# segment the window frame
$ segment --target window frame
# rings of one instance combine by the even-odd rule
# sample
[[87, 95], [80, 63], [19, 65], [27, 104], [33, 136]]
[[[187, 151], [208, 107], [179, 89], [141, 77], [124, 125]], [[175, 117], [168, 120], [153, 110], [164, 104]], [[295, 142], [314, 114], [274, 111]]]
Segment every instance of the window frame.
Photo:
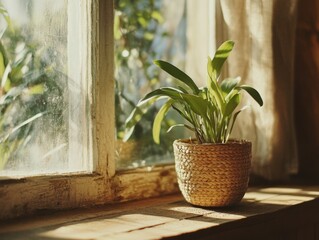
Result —
[[40, 213], [44, 211], [71, 208], [86, 207], [122, 201], [132, 200], [172, 193], [178, 191], [176, 175], [173, 165], [166, 165], [155, 167], [148, 167], [135, 170], [116, 172], [115, 167], [115, 126], [114, 81], [114, 71], [113, 8], [113, 0], [91, 0], [88, 7], [91, 12], [91, 50], [92, 94], [92, 104], [91, 109], [93, 144], [93, 154], [94, 170], [92, 174], [75, 173], [67, 174], [29, 177], [8, 179], [0, 179], [0, 220], [13, 218]]

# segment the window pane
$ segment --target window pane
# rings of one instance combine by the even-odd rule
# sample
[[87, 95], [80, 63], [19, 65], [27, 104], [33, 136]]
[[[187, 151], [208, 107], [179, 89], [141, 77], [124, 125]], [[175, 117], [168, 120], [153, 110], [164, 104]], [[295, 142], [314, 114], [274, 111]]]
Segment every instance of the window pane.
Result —
[[156, 164], [169, 163], [173, 162], [172, 151], [172, 143], [174, 139], [179, 138], [183, 136], [183, 131], [176, 128], [172, 132], [167, 134], [166, 130], [175, 123], [180, 121], [173, 112], [169, 112], [167, 117], [163, 124], [161, 135], [161, 144], [158, 145], [153, 142], [152, 135], [152, 126], [154, 117], [158, 110], [160, 105], [153, 108], [142, 118], [141, 122], [137, 125], [133, 134], [129, 141], [124, 143], [122, 140], [124, 129], [124, 123], [129, 114], [140, 98], [148, 92], [161, 86], [167, 86], [171, 84], [175, 81], [153, 64], [153, 60], [158, 59], [162, 59], [173, 63], [184, 70], [186, 47], [186, 1], [182, 0], [167, 1], [163, 0], [139, 0], [135, 1], [123, 0], [115, 0], [115, 7], [114, 35], [115, 39], [115, 61], [116, 69], [115, 73], [116, 85], [115, 89], [116, 105], [116, 126], [117, 132], [116, 141], [117, 145], [116, 152], [116, 161], [118, 169], [152, 165]]
[[0, 93], [0, 176], [33, 175], [91, 170], [93, 165], [88, 162], [90, 154], [90, 148], [88, 108], [88, 90], [87, 68], [83, 61], [87, 59], [86, 33], [81, 29], [86, 29], [86, 18], [84, 6], [77, 1], [53, 0], [0, 0], [1, 5], [0, 20], [0, 78], [1, 82]]

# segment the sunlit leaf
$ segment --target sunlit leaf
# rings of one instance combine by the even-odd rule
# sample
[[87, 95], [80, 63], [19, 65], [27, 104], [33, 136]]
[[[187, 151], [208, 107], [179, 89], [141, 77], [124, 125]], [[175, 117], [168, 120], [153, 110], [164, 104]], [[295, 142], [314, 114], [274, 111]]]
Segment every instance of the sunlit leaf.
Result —
[[173, 104], [172, 107], [178, 114], [189, 122], [193, 122], [192, 121], [187, 115], [186, 112], [181, 109], [180, 108], [175, 105], [177, 104]]
[[[208, 80], [211, 81], [216, 81], [215, 77], [214, 79], [213, 77], [214, 71], [213, 67], [211, 63], [212, 63], [212, 59], [208, 56], [207, 65], [207, 72], [209, 77]], [[207, 84], [210, 85], [210, 84], [211, 83]]]
[[5, 67], [4, 58], [2, 53], [0, 50], [0, 77], [1, 79], [4, 73], [5, 69]]
[[189, 105], [193, 112], [194, 112], [197, 114], [203, 116], [201, 117], [206, 117], [207, 115], [207, 111], [209, 103], [208, 101], [198, 96], [189, 94], [183, 94], [182, 97], [188, 105]]
[[2, 3], [0, 3], [0, 13], [4, 18], [11, 32], [14, 32], [13, 26], [9, 15], [7, 11], [4, 7]]
[[43, 94], [44, 92], [44, 84], [42, 83], [43, 84], [38, 84], [31, 87], [30, 86], [28, 90], [29, 94], [33, 95], [34, 94]]
[[156, 20], [160, 23], [161, 23], [165, 20], [164, 19], [160, 12], [158, 11], [153, 11], [151, 15], [152, 18]]
[[7, 78], [3, 87], [4, 91], [6, 92], [10, 91], [10, 90], [12, 87], [11, 80], [8, 78]]
[[219, 76], [223, 65], [225, 61], [226, 61], [232, 50], [234, 45], [234, 42], [230, 40], [228, 40], [221, 44], [220, 46], [217, 50], [211, 62], [212, 69], [211, 71], [212, 75], [210, 77], [215, 80], [217, 80]]
[[195, 94], [198, 94], [199, 90], [199, 89], [193, 80], [185, 73], [173, 65], [167, 62], [160, 60], [155, 60], [154, 63], [162, 69], [168, 73], [175, 78], [181, 81], [191, 88]]
[[258, 92], [257, 90], [252, 87], [245, 85], [241, 85], [241, 86], [237, 88], [242, 89], [246, 91], [260, 106], [263, 106], [263, 102], [262, 98]]
[[[1, 87], [2, 89], [9, 86], [10, 85], [6, 84], [9, 79], [10, 82], [9, 78], [9, 74], [11, 71], [11, 65], [10, 63], [8, 64], [7, 65], [2, 76], [1, 83]], [[7, 92], [10, 89], [6, 89]]]
[[147, 25], [147, 21], [144, 17], [140, 16], [141, 17], [137, 17], [139, 18], [137, 19], [139, 23], [140, 23], [143, 28], [145, 28]]
[[222, 81], [220, 85], [221, 88], [223, 92], [227, 94], [231, 92], [239, 83], [241, 79], [240, 77], [235, 77], [237, 78], [227, 78]]
[[182, 99], [180, 94], [182, 94], [184, 93], [180, 90], [176, 88], [170, 87], [165, 87], [157, 89], [153, 91], [152, 91], [149, 93], [139, 101], [138, 106], [142, 104], [146, 101], [147, 101], [152, 98], [157, 97], [164, 96], [169, 97], [173, 99]]
[[115, 12], [114, 17], [114, 38], [115, 40], [119, 40], [120, 39], [122, 35], [120, 29], [120, 21], [119, 12], [118, 14], [116, 10]]
[[239, 114], [240, 113], [249, 107], [250, 106], [244, 106], [244, 107], [235, 113], [232, 118], [232, 123], [231, 121], [230, 127], [227, 138], [226, 140], [227, 140], [229, 136], [232, 132], [234, 125], [235, 122]]
[[154, 142], [158, 144], [160, 143], [160, 134], [161, 124], [166, 114], [171, 107], [174, 101], [175, 100], [171, 99], [164, 104], [163, 105], [158, 112], [154, 120], [153, 125], [152, 131], [153, 135]]
[[196, 130], [194, 128], [186, 124], [177, 124], [170, 126], [170, 128], [166, 131], [168, 132], [172, 131], [174, 128], [179, 127], [184, 127], [194, 132]]
[[238, 105], [239, 105], [240, 101], [240, 97], [239, 93], [238, 93], [234, 95], [229, 101], [226, 106], [224, 115], [227, 116], [231, 115]]
[[144, 32], [144, 37], [145, 39], [150, 41], [154, 39], [155, 35], [154, 34], [150, 32], [146, 32], [145, 34]]
[[141, 120], [142, 117], [156, 101], [160, 99], [158, 96], [154, 96], [154, 97], [148, 99], [144, 101], [134, 108], [130, 115], [129, 116], [126, 120], [125, 125], [125, 130], [124, 134], [123, 141], [127, 141], [131, 136], [137, 123]]
[[224, 112], [225, 104], [225, 100], [224, 100], [222, 92], [216, 81], [211, 80], [211, 81], [208, 82], [208, 91], [211, 97], [211, 101], [216, 102], [216, 103], [218, 107], [221, 112]]

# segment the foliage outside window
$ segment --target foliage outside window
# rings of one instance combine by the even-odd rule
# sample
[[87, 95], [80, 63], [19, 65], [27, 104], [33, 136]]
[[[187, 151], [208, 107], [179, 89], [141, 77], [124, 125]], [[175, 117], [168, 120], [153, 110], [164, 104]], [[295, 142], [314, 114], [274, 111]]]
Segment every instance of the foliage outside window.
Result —
[[[129, 114], [136, 105], [139, 99], [148, 91], [158, 88], [160, 84], [172, 84], [173, 79], [167, 79], [153, 63], [154, 59], [161, 58], [169, 59], [173, 61], [183, 68], [185, 63], [186, 43], [186, 1], [145, 0], [131, 1], [127, 0], [115, 0], [115, 7], [114, 33], [115, 43], [115, 64], [116, 68], [115, 75], [116, 83], [115, 87], [117, 144], [116, 155], [117, 168], [127, 168], [171, 162], [172, 142], [177, 135], [181, 136], [183, 132], [175, 132], [169, 135], [165, 134], [166, 140], [159, 145], [154, 144], [152, 140], [152, 127], [154, 116], [159, 109], [160, 105], [155, 106], [147, 113], [136, 127], [131, 140], [127, 142], [123, 142], [125, 120], [127, 119]], [[166, 129], [177, 121], [176, 115], [169, 114], [169, 117], [163, 123], [163, 128]], [[174, 12], [168, 11], [173, 8], [177, 8], [180, 10]]]
[[73, 84], [73, 91], [81, 91], [77, 83], [78, 79], [71, 79], [68, 75], [68, 63], [69, 59], [68, 50], [69, 37], [68, 32], [68, 2], [61, 0], [56, 1], [18, 0], [1, 0], [0, 5], [0, 78], [1, 82], [0, 89], [0, 175], [8, 176], [17, 175], [33, 175], [74, 171], [71, 166], [69, 157], [70, 147], [70, 112], [74, 111], [69, 104], [70, 85]]

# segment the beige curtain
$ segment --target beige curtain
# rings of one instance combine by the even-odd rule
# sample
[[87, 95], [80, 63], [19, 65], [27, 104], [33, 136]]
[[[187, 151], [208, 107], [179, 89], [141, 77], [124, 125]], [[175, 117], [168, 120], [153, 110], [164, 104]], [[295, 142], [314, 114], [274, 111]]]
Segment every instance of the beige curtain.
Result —
[[296, 163], [296, 147], [293, 117], [293, 74], [295, 25], [296, 19], [296, 0], [216, 0], [216, 35], [218, 44], [227, 39], [235, 40], [235, 48], [229, 60], [229, 68], [224, 72], [228, 76], [242, 76], [242, 82], [254, 86], [261, 94], [265, 103], [261, 109], [256, 104], [252, 103], [251, 111], [244, 112], [239, 115], [234, 135], [235, 136], [251, 140], [253, 144], [253, 163], [252, 172], [269, 180], [276, 180], [286, 178], [289, 172]]
[[215, 4], [214, 0], [187, 0], [187, 45], [186, 64], [185, 68], [187, 73], [195, 80], [198, 85], [202, 86], [206, 85], [207, 75], [207, 57], [211, 55], [215, 50], [216, 41], [215, 34]]

